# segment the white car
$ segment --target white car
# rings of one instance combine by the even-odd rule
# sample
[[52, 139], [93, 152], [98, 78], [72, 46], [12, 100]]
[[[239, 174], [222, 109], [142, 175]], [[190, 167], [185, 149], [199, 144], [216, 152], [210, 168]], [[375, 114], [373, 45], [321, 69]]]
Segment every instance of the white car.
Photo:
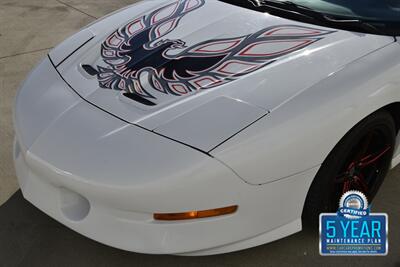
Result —
[[20, 186], [25, 198], [47, 214], [75, 231], [100, 242], [120, 249], [153, 254], [206, 255], [230, 252], [270, 242], [300, 231], [304, 225], [317, 223], [319, 213], [336, 210], [339, 198], [346, 191], [355, 189], [364, 192], [370, 200], [375, 196], [388, 170], [400, 162], [397, 135], [400, 125], [400, 44], [395, 36], [400, 34], [400, 2], [396, 0], [372, 0], [366, 5], [357, 1], [321, 0], [266, 1], [165, 0], [140, 2], [101, 19], [83, 29], [55, 48], [33, 71], [21, 87], [16, 100], [15, 113], [15, 163]]

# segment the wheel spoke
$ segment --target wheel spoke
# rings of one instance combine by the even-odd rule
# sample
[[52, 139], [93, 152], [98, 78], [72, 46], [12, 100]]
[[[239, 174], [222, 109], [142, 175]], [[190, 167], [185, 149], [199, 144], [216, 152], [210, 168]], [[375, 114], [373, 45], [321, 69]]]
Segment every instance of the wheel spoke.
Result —
[[347, 169], [348, 173], [356, 164], [356, 162], [354, 161], [352, 162], [351, 162]]
[[367, 193], [369, 192], [369, 189], [367, 184], [362, 176], [356, 176], [353, 178], [355, 183], [359, 186], [362, 192]]
[[343, 194], [344, 194], [349, 191], [350, 191], [351, 187], [351, 182], [348, 180], [344, 182], [343, 189]]
[[351, 190], [358, 190], [366, 194], [370, 194], [370, 187], [373, 188], [377, 174], [382, 166], [382, 161], [387, 159], [385, 157], [391, 150], [392, 146], [387, 144], [382, 146], [381, 140], [379, 134], [375, 131], [371, 131], [364, 136], [364, 137], [353, 149], [349, 158], [350, 160], [346, 162], [344, 172], [339, 172], [334, 179], [334, 183], [338, 189], [338, 194], [342, 189], [343, 194]]
[[361, 169], [366, 167], [376, 162], [384, 156], [391, 148], [391, 146], [387, 146], [384, 150], [379, 153], [378, 153], [375, 155], [369, 155], [360, 160], [359, 164], [358, 165]]
[[369, 148], [372, 141], [373, 136], [373, 132], [369, 132], [367, 136], [364, 139], [360, 147], [361, 148], [357, 154], [356, 155], [354, 159], [356, 160], [354, 161], [360, 161], [363, 156], [364, 155], [365, 155]]

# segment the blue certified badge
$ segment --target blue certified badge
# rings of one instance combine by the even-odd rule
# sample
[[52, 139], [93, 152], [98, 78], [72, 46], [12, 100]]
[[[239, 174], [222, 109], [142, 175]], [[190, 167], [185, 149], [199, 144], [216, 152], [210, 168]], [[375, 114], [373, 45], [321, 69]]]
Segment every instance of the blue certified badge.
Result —
[[379, 213], [370, 213], [367, 199], [363, 193], [356, 191], [349, 191], [343, 195], [340, 201], [339, 208], [337, 213], [320, 214], [320, 254], [324, 256], [329, 255], [379, 255], [384, 256], [388, 254], [388, 218], [387, 214]]

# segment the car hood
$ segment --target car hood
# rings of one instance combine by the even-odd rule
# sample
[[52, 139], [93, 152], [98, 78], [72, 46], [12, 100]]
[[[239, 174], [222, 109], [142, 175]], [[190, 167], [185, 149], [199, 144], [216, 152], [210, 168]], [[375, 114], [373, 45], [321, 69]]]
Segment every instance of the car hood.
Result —
[[135, 124], [196, 148], [208, 152], [233, 135], [269, 113], [289, 99], [360, 58], [393, 42], [392, 37], [350, 32], [302, 23], [238, 7], [218, 1], [192, 0], [182, 1], [145, 1], [119, 11], [87, 27], [58, 46], [48, 55], [63, 78], [79, 95], [98, 107], [130, 123]]

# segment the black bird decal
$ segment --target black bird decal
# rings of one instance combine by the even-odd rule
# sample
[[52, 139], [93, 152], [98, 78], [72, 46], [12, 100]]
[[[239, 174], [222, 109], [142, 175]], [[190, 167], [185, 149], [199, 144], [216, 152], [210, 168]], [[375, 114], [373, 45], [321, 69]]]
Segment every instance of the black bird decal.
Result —
[[177, 39], [171, 40], [164, 37], [176, 29], [182, 19], [186, 14], [202, 8], [205, 4], [205, 0], [178, 0], [170, 4], [155, 10], [149, 14], [135, 19], [109, 36], [102, 45], [101, 53], [105, 66], [97, 66], [97, 77], [101, 88], [119, 90], [138, 95], [145, 98], [156, 98], [154, 92], [178, 96], [183, 95], [203, 89], [207, 89], [231, 82], [242, 76], [253, 72], [274, 62], [280, 57], [302, 49], [323, 38], [324, 35], [331, 33], [330, 31], [294, 25], [279, 25], [267, 27], [253, 33], [238, 37], [219, 39], [211, 39], [189, 46], [183, 40]]

